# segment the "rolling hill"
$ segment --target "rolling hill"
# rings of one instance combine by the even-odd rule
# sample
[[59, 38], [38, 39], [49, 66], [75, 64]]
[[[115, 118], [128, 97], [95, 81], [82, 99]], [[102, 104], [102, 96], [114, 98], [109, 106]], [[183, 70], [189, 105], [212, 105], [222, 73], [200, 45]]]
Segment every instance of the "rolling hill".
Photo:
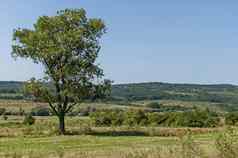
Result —
[[[147, 83], [141, 83], [121, 84], [117, 84], [112, 86], [112, 91], [111, 100], [131, 101], [152, 100], [169, 100], [190, 101], [201, 101], [217, 103], [236, 104], [238, 103], [238, 86], [234, 85], [224, 84], [211, 85], [189, 84], [178, 84], [170, 83], [152, 82]], [[0, 98], [4, 98], [4, 96], [8, 99], [14, 98], [14, 96], [18, 96], [18, 100], [20, 95], [23, 99], [21, 92], [21, 88], [24, 82], [8, 81], [0, 81]], [[13, 97], [6, 97], [6, 96], [11, 94]]]
[[188, 101], [200, 101], [221, 102], [234, 103], [238, 103], [238, 86], [226, 84], [214, 85], [210, 85], [188, 84], [175, 84], [155, 82], [150, 82], [152, 83], [144, 83], [128, 84], [124, 84], [114, 85], [112, 89], [112, 96], [116, 99], [139, 100], [143, 100], [166, 99], [185, 100]]

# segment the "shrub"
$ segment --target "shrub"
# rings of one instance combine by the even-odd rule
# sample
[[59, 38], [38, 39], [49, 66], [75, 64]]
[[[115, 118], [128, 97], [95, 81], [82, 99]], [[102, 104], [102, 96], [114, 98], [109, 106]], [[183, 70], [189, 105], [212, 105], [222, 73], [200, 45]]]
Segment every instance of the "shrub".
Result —
[[156, 126], [160, 124], [159, 121], [161, 119], [162, 115], [158, 113], [147, 113], [147, 115], [148, 123], [153, 126]]
[[217, 116], [213, 113], [208, 110], [198, 110], [197, 108], [197, 110], [186, 112], [177, 112], [161, 113], [156, 113], [148, 114], [148, 120], [150, 124], [153, 124], [161, 126], [172, 127], [215, 127], [219, 125], [220, 121], [219, 117]]
[[30, 114], [26, 114], [24, 119], [23, 124], [28, 125], [33, 125], [35, 122], [35, 118]]
[[125, 113], [125, 118], [123, 123], [126, 125], [131, 126], [135, 126], [142, 125], [140, 126], [148, 125], [148, 119], [146, 115], [145, 111], [141, 110], [130, 110]]
[[108, 117], [108, 113], [102, 111], [98, 111], [92, 114], [90, 114], [90, 117], [95, 125], [98, 126], [110, 126], [111, 124], [111, 118]]
[[111, 110], [107, 109], [109, 110], [99, 110], [90, 114], [90, 118], [94, 121], [92, 122], [97, 126], [110, 126], [115, 125], [113, 126], [118, 126], [122, 125], [122, 124], [124, 120], [123, 113], [122, 111], [117, 109]]
[[216, 116], [209, 111], [207, 110], [196, 110], [188, 112], [169, 112], [165, 113], [151, 112], [147, 112], [143, 110], [131, 110], [133, 109], [125, 111], [119, 110], [105, 110], [97, 111], [93, 113], [90, 114], [90, 118], [92, 119], [94, 124], [97, 126], [119, 126], [123, 125], [132, 126], [149, 126], [147, 125], [154, 126], [177, 127], [215, 127], [219, 125], [220, 120], [218, 116]]
[[178, 113], [161, 113], [155, 112], [153, 113], [147, 113], [148, 123], [149, 125], [156, 126], [177, 126], [172, 124], [175, 124], [177, 118], [178, 119], [176, 116]]
[[206, 120], [205, 125], [205, 127], [218, 127], [220, 124], [220, 118], [216, 117], [210, 117]]
[[238, 112], [232, 112], [225, 115], [225, 123], [228, 125], [236, 125], [238, 122]]
[[194, 111], [186, 112], [179, 116], [180, 118], [179, 117], [177, 126], [194, 127], [214, 127], [218, 126], [218, 125], [220, 121], [218, 117], [213, 114], [215, 113], [213, 113], [208, 110], [203, 110], [195, 109]]
[[111, 113], [112, 118], [113, 118], [111, 122], [112, 126], [121, 126], [123, 124], [125, 116], [124, 118], [124, 114], [123, 111], [115, 111]]

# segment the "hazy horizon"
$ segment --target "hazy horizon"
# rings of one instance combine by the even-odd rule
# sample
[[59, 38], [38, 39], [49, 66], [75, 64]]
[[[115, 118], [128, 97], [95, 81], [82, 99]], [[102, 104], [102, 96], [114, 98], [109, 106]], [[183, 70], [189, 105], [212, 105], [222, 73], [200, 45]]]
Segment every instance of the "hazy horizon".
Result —
[[231, 84], [238, 85], [238, 73], [236, 73], [236, 67], [238, 67], [238, 46], [236, 43], [238, 40], [238, 24], [237, 20], [238, 12], [236, 8], [238, 2], [232, 0], [228, 2], [211, 0], [210, 2], [204, 0], [193, 2], [186, 0], [177, 1], [173, 0], [165, 1], [150, 0], [149, 2], [132, 0], [129, 2], [125, 0], [115, 1], [104, 0], [99, 2], [95, 0], [88, 1], [84, 0], [77, 1], [73, 0], [32, 1], [28, 0], [24, 1], [11, 0], [3, 2], [0, 6], [1, 12], [0, 16], [1, 20], [0, 39], [0, 81], [24, 81], [34, 77], [38, 78], [42, 76], [43, 70], [40, 66], [36, 65], [31, 62], [20, 59], [16, 61], [10, 56], [11, 50], [13, 28], [31, 28], [39, 16], [46, 15], [55, 15], [57, 10], [68, 8], [85, 8], [89, 17], [102, 18], [106, 23], [108, 30], [102, 40], [102, 49], [100, 53], [99, 61], [104, 69], [106, 77], [117, 83], [163, 82], [170, 83], [218, 84]]

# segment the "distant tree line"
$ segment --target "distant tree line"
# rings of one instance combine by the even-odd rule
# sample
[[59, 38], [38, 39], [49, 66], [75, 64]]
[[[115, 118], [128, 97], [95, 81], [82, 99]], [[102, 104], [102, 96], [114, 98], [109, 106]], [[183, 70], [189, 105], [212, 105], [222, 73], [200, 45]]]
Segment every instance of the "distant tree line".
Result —
[[141, 83], [139, 84], [130, 84], [114, 85], [112, 88], [112, 95], [111, 100], [118, 101], [123, 100], [130, 101], [153, 100], [162, 100], [160, 99], [169, 100], [192, 101], [201, 101], [221, 103], [229, 103], [236, 104], [238, 101], [238, 87], [231, 85], [207, 85], [185, 84], [179, 84], [157, 83]]
[[[159, 83], [155, 83], [150, 83], [128, 84], [112, 85], [112, 92], [110, 100], [119, 103], [128, 102], [128, 106], [131, 101], [152, 100], [170, 100], [191, 101], [202, 101], [218, 103], [229, 104], [238, 104], [238, 87], [231, 85], [208, 85], [186, 84], [179, 84]], [[0, 93], [0, 99], [28, 99], [22, 95], [22, 88], [23, 82], [12, 82], [0, 82]], [[14, 96], [11, 94], [17, 94]], [[7, 94], [5, 95], [1, 95], [2, 94]]]

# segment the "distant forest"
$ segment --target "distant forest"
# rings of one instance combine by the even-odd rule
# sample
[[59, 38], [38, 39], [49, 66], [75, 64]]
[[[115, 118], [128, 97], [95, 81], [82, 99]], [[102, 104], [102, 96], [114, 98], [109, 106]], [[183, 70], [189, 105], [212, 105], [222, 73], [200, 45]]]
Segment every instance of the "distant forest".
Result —
[[149, 83], [126, 84], [114, 85], [112, 89], [112, 98], [116, 100], [126, 100], [130, 101], [147, 100], [171, 100], [192, 101], [202, 101], [222, 103], [238, 103], [238, 86], [230, 85], [226, 84], [214, 85], [209, 85], [187, 84], [175, 84], [155, 82]]
[[[152, 82], [148, 83], [142, 83], [122, 84], [112, 85], [112, 92], [110, 100], [117, 101], [129, 101], [152, 100], [171, 100], [192, 101], [203, 101], [221, 103], [234, 104], [238, 103], [238, 86], [225, 84], [213, 85], [186, 84], [176, 84], [156, 82]], [[22, 91], [23, 82], [9, 81], [0, 81], [0, 99], [24, 99]]]

